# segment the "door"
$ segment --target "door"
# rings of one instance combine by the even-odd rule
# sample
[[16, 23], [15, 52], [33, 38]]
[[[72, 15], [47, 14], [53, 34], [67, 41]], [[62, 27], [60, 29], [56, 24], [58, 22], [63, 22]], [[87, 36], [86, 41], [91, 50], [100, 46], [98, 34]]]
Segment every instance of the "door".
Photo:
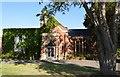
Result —
[[46, 52], [47, 56], [47, 57], [51, 58], [55, 57], [55, 53], [56, 55], [55, 51], [55, 47], [47, 47], [47, 54]]

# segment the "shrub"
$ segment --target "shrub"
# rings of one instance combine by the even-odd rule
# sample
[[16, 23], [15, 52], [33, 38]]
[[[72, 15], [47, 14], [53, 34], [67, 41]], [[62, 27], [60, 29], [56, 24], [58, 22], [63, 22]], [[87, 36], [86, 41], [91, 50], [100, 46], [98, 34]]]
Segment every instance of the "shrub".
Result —
[[74, 55], [73, 54], [69, 54], [65, 57], [68, 59], [69, 59], [69, 60], [74, 58]]
[[117, 57], [120, 57], [120, 48], [118, 48], [117, 51]]
[[65, 57], [68, 59], [72, 59], [85, 60], [98, 60], [97, 52], [96, 54], [92, 54], [88, 53], [90, 54], [81, 54], [79, 55], [69, 54]]
[[6, 59], [10, 58], [11, 54], [9, 53], [5, 53], [7, 54], [2, 54], [2, 59]]
[[78, 56], [81, 58], [78, 60], [86, 60], [86, 57], [83, 55]]
[[97, 60], [98, 59], [97, 54], [86, 54], [85, 56], [87, 60]]
[[66, 58], [70, 60], [71, 59], [84, 60], [87, 58], [83, 55], [80, 55], [68, 54]]

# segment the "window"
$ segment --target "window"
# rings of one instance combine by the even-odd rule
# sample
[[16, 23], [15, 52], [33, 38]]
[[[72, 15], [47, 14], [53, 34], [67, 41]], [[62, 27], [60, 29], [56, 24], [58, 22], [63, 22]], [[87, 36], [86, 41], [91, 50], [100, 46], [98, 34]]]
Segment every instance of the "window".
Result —
[[64, 46], [62, 46], [62, 51], [64, 51]]
[[55, 51], [53, 47], [49, 47], [51, 48], [48, 48], [48, 52], [47, 55], [48, 53], [48, 57], [54, 57], [55, 55]]
[[54, 57], [54, 48], [51, 48], [51, 57]]

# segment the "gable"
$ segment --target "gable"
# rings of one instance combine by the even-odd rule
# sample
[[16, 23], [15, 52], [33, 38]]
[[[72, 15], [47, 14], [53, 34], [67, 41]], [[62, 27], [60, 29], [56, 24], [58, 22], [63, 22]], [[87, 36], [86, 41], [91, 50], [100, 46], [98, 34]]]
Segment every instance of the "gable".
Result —
[[63, 36], [64, 34], [64, 33], [68, 32], [66, 31], [68, 30], [59, 23], [58, 26], [57, 26], [51, 31], [54, 32], [61, 33], [59, 34]]

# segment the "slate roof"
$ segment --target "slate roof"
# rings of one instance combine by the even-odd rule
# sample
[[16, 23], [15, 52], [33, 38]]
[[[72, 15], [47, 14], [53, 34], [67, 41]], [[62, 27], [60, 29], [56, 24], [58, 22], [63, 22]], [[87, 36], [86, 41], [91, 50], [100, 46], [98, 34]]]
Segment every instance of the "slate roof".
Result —
[[69, 29], [68, 31], [68, 35], [73, 37], [76, 36], [89, 36], [90, 34], [89, 30], [87, 29]]

